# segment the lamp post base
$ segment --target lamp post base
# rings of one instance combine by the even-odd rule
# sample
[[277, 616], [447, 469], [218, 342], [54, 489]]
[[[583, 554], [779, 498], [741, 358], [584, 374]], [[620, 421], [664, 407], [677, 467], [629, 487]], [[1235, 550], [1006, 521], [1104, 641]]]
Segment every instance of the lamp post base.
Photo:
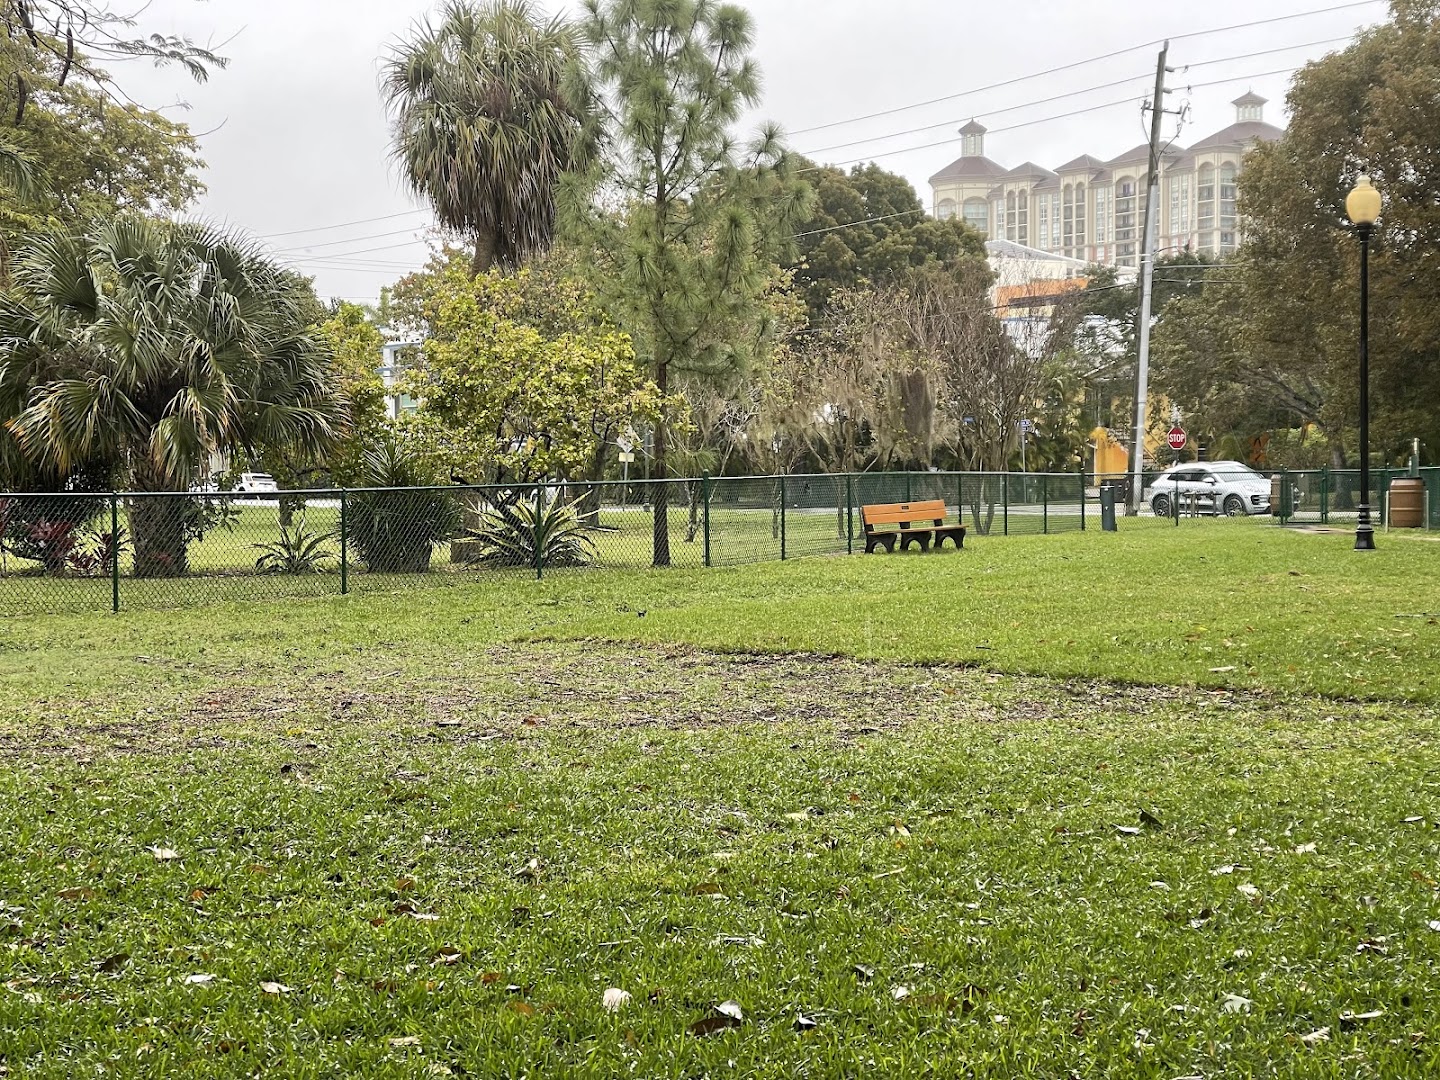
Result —
[[1358, 507], [1359, 521], [1356, 532], [1355, 551], [1375, 550], [1374, 531], [1370, 519], [1370, 508], [1368, 504], [1362, 504]]

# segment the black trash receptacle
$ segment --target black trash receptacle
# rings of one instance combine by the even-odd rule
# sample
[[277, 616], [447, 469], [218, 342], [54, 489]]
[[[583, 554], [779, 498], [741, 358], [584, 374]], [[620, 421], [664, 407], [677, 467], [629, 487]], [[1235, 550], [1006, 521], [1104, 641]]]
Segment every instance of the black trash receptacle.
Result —
[[1107, 483], [1100, 487], [1101, 526], [1103, 531], [1117, 531], [1116, 514], [1116, 504], [1117, 486]]

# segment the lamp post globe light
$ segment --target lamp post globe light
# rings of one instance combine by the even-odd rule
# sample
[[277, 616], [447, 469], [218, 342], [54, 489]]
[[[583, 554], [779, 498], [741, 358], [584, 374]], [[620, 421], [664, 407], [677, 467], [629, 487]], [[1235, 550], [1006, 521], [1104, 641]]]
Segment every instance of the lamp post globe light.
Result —
[[1368, 364], [1369, 360], [1369, 270], [1368, 266], [1370, 240], [1382, 207], [1382, 197], [1367, 175], [1361, 174], [1346, 200], [1347, 215], [1355, 227], [1361, 246], [1360, 275], [1359, 378], [1360, 444], [1360, 498], [1355, 550], [1375, 550], [1374, 532], [1370, 517], [1369, 426]]

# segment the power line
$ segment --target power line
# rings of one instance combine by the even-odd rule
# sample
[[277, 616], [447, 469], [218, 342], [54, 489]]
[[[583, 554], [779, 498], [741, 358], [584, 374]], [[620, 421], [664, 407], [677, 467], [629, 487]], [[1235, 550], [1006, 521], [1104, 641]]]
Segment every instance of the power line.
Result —
[[[1351, 37], [1339, 37], [1199, 61], [1181, 66], [1181, 70], [1186, 72], [1197, 69], [1287, 52], [1349, 42]], [[987, 118], [1058, 101], [1151, 78], [1147, 71], [1133, 76], [1058, 94], [1024, 103], [982, 112]], [[805, 157], [812, 158], [828, 152], [949, 127], [964, 118], [958, 118], [936, 123], [799, 152]]]
[[331, 225], [319, 226], [270, 234], [259, 234], [259, 239], [274, 239], [314, 232], [323, 232], [365, 224], [369, 224], [423, 213], [427, 214], [431, 212], [422, 208], [403, 212]]
[[375, 239], [404, 235], [413, 235], [418, 229], [411, 228], [335, 241], [278, 249], [277, 254], [286, 254], [312, 251], [317, 249], [338, 246]]
[[[1148, 100], [1148, 95], [1132, 95], [1125, 98], [991, 129], [988, 134], [1002, 133], [1140, 102], [1143, 98]], [[823, 168], [837, 168], [897, 155], [952, 145], [961, 140], [951, 137], [933, 142], [881, 152], [856, 158], [798, 170], [803, 173], [817, 171]], [[1190, 84], [1186, 89], [1197, 89], [1246, 81], [1297, 71], [1295, 66], [1237, 76], [1201, 83]]]
[[[1161, 43], [1159, 39], [1149, 42], [980, 87], [936, 98], [846, 119], [794, 130], [790, 136], [810, 133], [879, 118], [947, 102], [1049, 76], [1154, 47]], [[1171, 36], [1172, 41], [1186, 40], [1347, 10], [1369, 6], [1382, 0], [1352, 0], [1352, 2], [1312, 10]]]

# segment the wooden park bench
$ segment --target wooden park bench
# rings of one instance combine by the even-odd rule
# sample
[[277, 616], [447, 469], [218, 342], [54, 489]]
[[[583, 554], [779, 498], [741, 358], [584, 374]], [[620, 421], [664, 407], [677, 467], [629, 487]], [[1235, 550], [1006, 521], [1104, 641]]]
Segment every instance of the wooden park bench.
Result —
[[[932, 542], [938, 551], [949, 537], [957, 549], [963, 548], [966, 526], [956, 523], [945, 523], [946, 507], [943, 499], [910, 503], [866, 505], [861, 508], [867, 554], [873, 552], [877, 545], [883, 545], [887, 553], [894, 551], [898, 539], [902, 551], [906, 550], [912, 541], [920, 544], [922, 551], [930, 549]], [[875, 526], [892, 526], [896, 527], [879, 529]]]

